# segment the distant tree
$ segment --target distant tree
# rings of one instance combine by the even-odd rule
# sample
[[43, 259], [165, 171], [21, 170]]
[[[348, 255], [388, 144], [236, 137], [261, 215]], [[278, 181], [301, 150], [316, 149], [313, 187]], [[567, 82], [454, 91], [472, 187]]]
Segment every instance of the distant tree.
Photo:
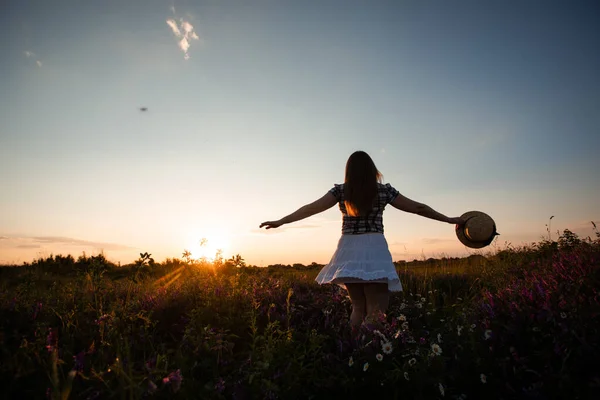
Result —
[[185, 249], [182, 255], [182, 257], [186, 262], [187, 264], [191, 264], [192, 260], [191, 256], [192, 256], [191, 252], [189, 250]]
[[230, 263], [234, 266], [238, 268], [245, 267], [246, 265], [245, 261], [240, 254], [236, 254], [236, 255], [231, 257], [228, 261]]
[[578, 235], [574, 233], [568, 229], [564, 229], [562, 236], [561, 234], [558, 239], [558, 244], [559, 248], [564, 249], [568, 249], [576, 247], [582, 243], [581, 239], [579, 239]]

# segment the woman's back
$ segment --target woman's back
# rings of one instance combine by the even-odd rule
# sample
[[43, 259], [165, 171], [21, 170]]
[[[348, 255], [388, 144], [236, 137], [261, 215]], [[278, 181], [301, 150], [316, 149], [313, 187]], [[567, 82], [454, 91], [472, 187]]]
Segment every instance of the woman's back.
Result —
[[373, 208], [368, 214], [360, 216], [350, 216], [346, 207], [344, 195], [344, 184], [337, 184], [328, 192], [334, 195], [339, 204], [339, 208], [343, 215], [342, 234], [384, 233], [383, 220], [383, 212], [386, 205], [390, 203], [398, 196], [399, 192], [389, 184], [384, 184], [378, 183], [377, 199], [374, 202]]

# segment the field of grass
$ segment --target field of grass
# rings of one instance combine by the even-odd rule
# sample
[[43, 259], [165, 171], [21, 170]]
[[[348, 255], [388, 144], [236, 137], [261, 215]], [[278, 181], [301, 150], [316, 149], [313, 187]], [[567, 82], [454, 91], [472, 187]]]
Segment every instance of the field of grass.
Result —
[[313, 281], [320, 267], [237, 268], [228, 263], [186, 262], [174, 258], [158, 264], [143, 256], [137, 264], [117, 268], [101, 255], [90, 257], [52, 256], [24, 266], [0, 267], [0, 393], [2, 398], [97, 399], [179, 398], [184, 399], [349, 399], [377, 396], [381, 399], [600, 399], [600, 239], [581, 240], [566, 230], [557, 242], [545, 241], [517, 249], [509, 247], [488, 256], [458, 260], [443, 260], [423, 265], [397, 265], [405, 291], [393, 294], [387, 316], [353, 336], [348, 325], [351, 304], [344, 290], [334, 285], [319, 286]]

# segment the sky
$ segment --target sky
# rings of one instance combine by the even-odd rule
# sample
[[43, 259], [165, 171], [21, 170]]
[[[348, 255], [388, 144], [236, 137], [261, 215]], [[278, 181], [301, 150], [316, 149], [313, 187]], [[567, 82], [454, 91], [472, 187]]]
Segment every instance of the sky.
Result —
[[471, 1], [198, 1], [110, 0], [101, 2], [4, 0], [0, 5], [0, 153], [0, 264], [20, 264], [53, 254], [92, 255], [103, 252], [110, 261], [128, 263], [149, 251], [157, 261], [180, 256], [186, 248], [196, 257], [211, 255], [221, 248], [226, 258], [239, 253], [250, 265], [328, 263], [341, 234], [341, 212], [336, 208], [269, 232], [258, 228], [261, 222], [278, 219], [323, 196], [336, 183], [343, 183], [346, 159], [357, 149], [368, 152], [388, 183], [405, 195], [453, 218], [474, 209], [493, 217], [500, 235], [491, 247], [481, 250], [468, 249], [457, 240], [453, 226], [387, 207], [384, 213], [385, 234], [394, 260], [464, 256], [537, 241], [564, 228], [594, 238], [591, 221], [600, 222], [600, 111], [600, 6], [597, 2]]

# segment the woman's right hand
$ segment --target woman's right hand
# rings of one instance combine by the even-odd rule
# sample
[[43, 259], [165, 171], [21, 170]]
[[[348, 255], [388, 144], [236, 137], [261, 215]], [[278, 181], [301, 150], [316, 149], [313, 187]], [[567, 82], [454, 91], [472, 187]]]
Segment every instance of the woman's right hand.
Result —
[[265, 225], [266, 229], [277, 228], [283, 224], [281, 223], [279, 219], [278, 221], [267, 221], [260, 224], [259, 228], [261, 228]]

